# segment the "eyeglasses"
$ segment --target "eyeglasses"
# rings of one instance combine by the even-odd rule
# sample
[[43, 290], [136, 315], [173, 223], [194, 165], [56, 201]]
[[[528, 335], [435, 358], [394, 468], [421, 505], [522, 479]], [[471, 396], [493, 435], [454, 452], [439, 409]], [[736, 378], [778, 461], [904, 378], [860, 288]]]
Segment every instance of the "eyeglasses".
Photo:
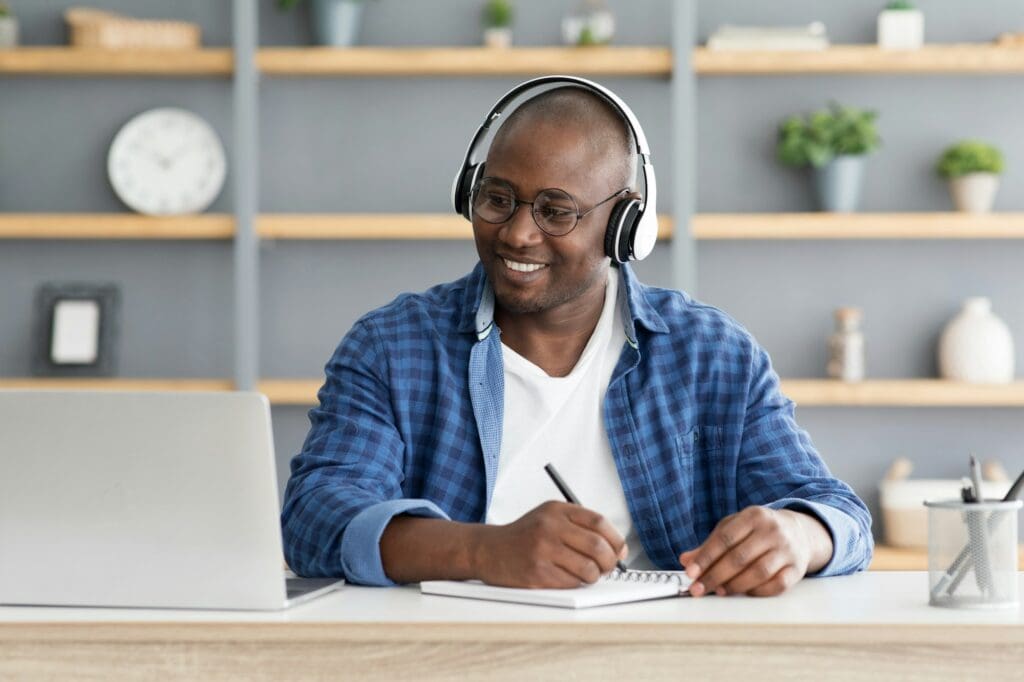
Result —
[[540, 230], [551, 236], [563, 236], [571, 232], [581, 219], [603, 204], [628, 192], [628, 188], [622, 189], [599, 202], [586, 211], [580, 212], [576, 201], [571, 195], [560, 189], [545, 189], [538, 193], [531, 203], [517, 198], [513, 189], [506, 181], [494, 178], [482, 178], [473, 191], [472, 202], [474, 214], [487, 223], [500, 224], [510, 221], [521, 203], [531, 207], [531, 213], [536, 224]]

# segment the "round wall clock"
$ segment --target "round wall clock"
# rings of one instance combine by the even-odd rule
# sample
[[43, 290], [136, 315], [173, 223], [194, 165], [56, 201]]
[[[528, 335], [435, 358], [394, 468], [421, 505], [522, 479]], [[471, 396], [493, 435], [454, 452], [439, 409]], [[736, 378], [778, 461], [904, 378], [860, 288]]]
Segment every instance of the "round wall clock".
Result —
[[165, 107], [146, 111], [129, 120], [115, 136], [108, 154], [108, 177], [118, 197], [133, 210], [150, 215], [175, 215], [201, 212], [210, 205], [222, 189], [226, 172], [226, 159], [223, 147], [214, 129], [201, 117], [184, 109]]

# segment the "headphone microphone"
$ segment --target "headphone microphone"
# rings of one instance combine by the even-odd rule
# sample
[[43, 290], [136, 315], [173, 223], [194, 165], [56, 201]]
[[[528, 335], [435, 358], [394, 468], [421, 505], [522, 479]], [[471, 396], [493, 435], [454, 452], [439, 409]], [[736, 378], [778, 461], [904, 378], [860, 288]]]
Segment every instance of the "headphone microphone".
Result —
[[563, 84], [581, 88], [602, 98], [625, 118], [633, 134], [644, 186], [643, 199], [627, 198], [621, 199], [614, 204], [610, 213], [604, 241], [605, 254], [617, 263], [644, 259], [651, 253], [657, 238], [656, 181], [646, 138], [633, 112], [618, 96], [598, 83], [574, 76], [554, 75], [534, 78], [515, 87], [498, 100], [472, 138], [462, 163], [453, 181], [451, 196], [454, 211], [472, 222], [472, 193], [477, 183], [484, 175], [485, 164], [477, 156], [483, 139], [493, 123], [500, 118], [509, 104], [524, 93], [542, 86]]

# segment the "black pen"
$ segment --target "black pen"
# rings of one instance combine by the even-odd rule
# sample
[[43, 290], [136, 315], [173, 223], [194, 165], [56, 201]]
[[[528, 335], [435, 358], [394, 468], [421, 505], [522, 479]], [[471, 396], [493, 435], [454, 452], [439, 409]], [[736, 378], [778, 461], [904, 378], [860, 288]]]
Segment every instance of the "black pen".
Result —
[[[556, 486], [568, 502], [574, 504], [582, 506], [581, 503], [568, 486], [562, 479], [553, 465], [549, 462], [544, 468], [546, 472], [550, 477]], [[623, 562], [619, 560], [616, 565], [618, 570], [623, 573], [627, 572], [627, 568]]]

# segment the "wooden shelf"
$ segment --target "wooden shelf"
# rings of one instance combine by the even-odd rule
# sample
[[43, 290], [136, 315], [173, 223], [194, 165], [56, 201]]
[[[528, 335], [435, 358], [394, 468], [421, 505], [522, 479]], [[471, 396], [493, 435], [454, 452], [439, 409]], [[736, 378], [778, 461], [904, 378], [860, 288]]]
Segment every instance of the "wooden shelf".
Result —
[[[868, 570], [897, 571], [928, 571], [927, 549], [892, 547], [876, 544], [873, 558]], [[1024, 547], [1020, 547], [1019, 552], [1018, 570], [1024, 570]]]
[[122, 391], [223, 391], [234, 390], [233, 382], [228, 379], [198, 379], [192, 378], [180, 379], [124, 378], [2, 378], [0, 382], [0, 390], [65, 390]]
[[722, 51], [696, 48], [693, 59], [694, 70], [700, 75], [719, 76], [734, 75], [811, 74], [993, 74], [1024, 73], [1024, 48], [998, 46], [994, 44], [931, 44], [916, 50], [884, 50], [875, 45], [836, 45], [821, 51]]
[[189, 240], [212, 239], [231, 239], [235, 232], [233, 216], [225, 214], [205, 214], [186, 216], [156, 217], [127, 213], [101, 213], [81, 214], [59, 213], [0, 213], [0, 239], [180, 239]]
[[118, 76], [133, 76], [137, 75], [174, 77], [187, 76], [230, 76], [233, 72], [233, 60], [231, 48], [210, 48], [194, 50], [172, 50], [104, 49], [61, 47], [25, 47], [0, 51], [0, 74], [9, 75], [91, 76], [105, 75]]
[[972, 384], [933, 379], [887, 380], [869, 380], [857, 383], [847, 383], [826, 379], [791, 379], [782, 381], [782, 391], [800, 406], [957, 407], [1024, 407], [1024, 381], [1005, 385]]
[[[258, 217], [257, 230], [261, 238], [267, 239], [326, 240], [362, 240], [385, 239], [427, 240], [467, 240], [472, 238], [471, 225], [461, 216], [446, 213], [432, 214], [372, 214], [265, 214]], [[670, 239], [672, 231], [672, 221], [670, 216], [659, 216], [659, 239]]]
[[905, 213], [804, 213], [699, 214], [693, 217], [693, 237], [700, 240], [757, 240], [802, 239], [810, 240], [853, 239], [1024, 239], [1024, 213], [1006, 213], [974, 214], [954, 212]]
[[634, 76], [670, 76], [673, 58], [669, 47], [632, 47], [527, 47], [504, 49], [477, 47], [434, 47], [412, 48], [378, 47], [332, 48], [326, 47], [298, 48], [284, 47], [259, 49], [256, 58], [261, 73], [278, 76], [490, 76], [565, 73], [581, 75]]
[[302, 380], [282, 379], [265, 379], [258, 382], [257, 390], [267, 396], [270, 402], [276, 405], [311, 406], [317, 404], [317, 392], [324, 383], [323, 379]]

